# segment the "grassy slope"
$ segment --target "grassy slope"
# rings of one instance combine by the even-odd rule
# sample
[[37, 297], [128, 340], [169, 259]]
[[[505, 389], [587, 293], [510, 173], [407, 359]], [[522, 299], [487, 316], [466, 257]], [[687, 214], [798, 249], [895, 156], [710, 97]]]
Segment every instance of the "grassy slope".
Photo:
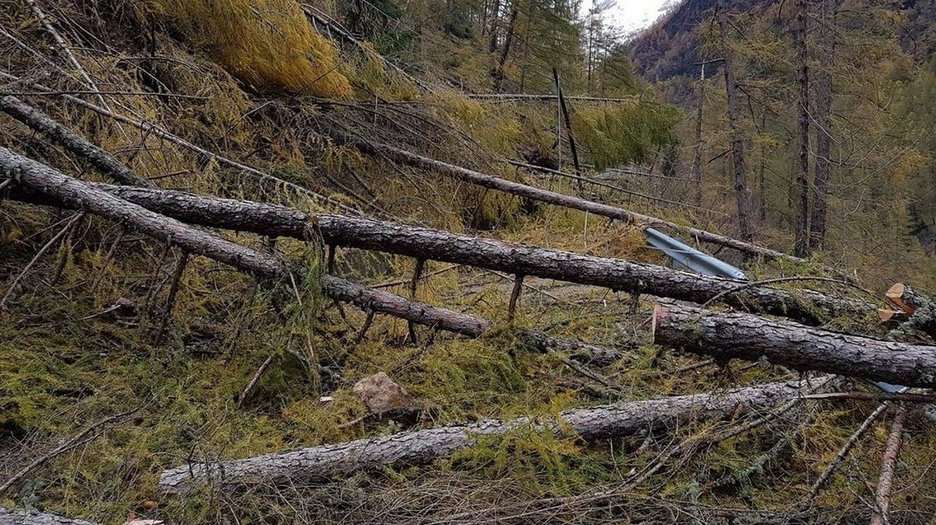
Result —
[[[392, 432], [401, 427], [393, 421], [346, 425], [365, 413], [350, 387], [365, 375], [383, 370], [407, 388], [424, 408], [418, 425], [429, 426], [492, 417], [538, 414], [547, 417], [566, 407], [678, 393], [700, 392], [789, 374], [761, 365], [724, 371], [710, 366], [683, 374], [674, 371], [695, 360], [644, 344], [648, 301], [631, 313], [628, 297], [599, 290], [551, 288], [551, 299], [527, 291], [518, 324], [630, 349], [626, 359], [601, 371], [621, 388], [595, 396], [596, 384], [573, 371], [559, 357], [528, 354], [502, 333], [474, 342], [438, 335], [431, 345], [403, 345], [406, 324], [379, 317], [360, 346], [353, 343], [364, 314], [347, 309], [347, 319], [315, 297], [313, 276], [299, 287], [301, 309], [289, 284], [256, 288], [249, 279], [200, 259], [186, 270], [165, 343], [153, 346], [175, 254], [161, 260], [162, 247], [128, 232], [113, 262], [105, 258], [119, 231], [114, 225], [95, 220], [80, 227], [67, 252], [43, 257], [11, 307], [0, 315], [0, 479], [100, 417], [142, 406], [132, 419], [37, 470], [0, 499], [2, 505], [32, 505], [105, 523], [119, 523], [130, 511], [188, 524], [230, 522], [410, 521], [417, 514], [429, 519], [542, 497], [578, 494], [625, 479], [650, 463], [672, 443], [661, 435], [645, 454], [635, 455], [643, 438], [588, 447], [524, 431], [483, 445], [429, 468], [357, 476], [320, 487], [265, 488], [235, 498], [207, 491], [188, 499], [159, 501], [154, 489], [160, 470], [193, 459], [231, 458]], [[430, 174], [403, 171], [309, 139], [307, 124], [320, 111], [311, 105], [248, 96], [230, 76], [200, 55], [160, 35], [161, 52], [188, 66], [156, 64], [175, 92], [207, 97], [197, 100], [122, 97], [118, 101], [185, 136], [237, 158], [256, 150], [250, 161], [298, 182], [338, 193], [330, 178], [353, 185], [353, 169], [382, 194], [381, 205], [396, 216], [461, 231], [481, 193], [437, 180]], [[697, 501], [705, 505], [782, 507], [804, 490], [873, 405], [855, 402], [824, 402], [822, 412], [793, 413], [776, 423], [673, 462], [637, 489], [634, 502], [649, 493], [667, 499], [632, 508], [568, 504], [563, 513], [585, 520], [663, 512], [672, 501]], [[149, 176], [186, 172], [160, 181], [165, 186], [311, 206], [172, 147], [147, 137], [148, 151], [134, 155], [141, 136], [63, 105], [43, 106]], [[491, 235], [549, 246], [659, 262], [635, 229], [612, 227], [581, 214], [552, 209], [525, 216], [511, 199], [486, 195], [483, 209], [490, 222], [510, 225]], [[472, 136], [487, 150], [506, 154], [526, 135], [515, 114], [532, 112], [512, 105], [488, 107], [446, 94], [432, 115]], [[507, 293], [502, 281], [489, 274], [462, 269], [437, 275], [420, 286], [419, 299], [504, 321]], [[1, 265], [7, 283], [51, 234], [57, 214], [6, 202], [0, 208]], [[894, 501], [897, 509], [932, 507], [933, 479], [925, 473], [936, 457], [936, 443], [928, 423], [915, 419], [901, 477], [915, 482]], [[866, 493], [859, 475], [874, 479], [887, 428], [880, 425], [855, 453], [859, 465], [836, 477], [823, 502], [857, 506]], [[340, 273], [370, 282], [407, 278], [413, 262], [352, 251], [339, 255]], [[0, 142], [75, 172], [64, 156], [26, 130], [3, 118]], [[86, 63], [96, 77], [131, 91], [140, 90], [139, 70], [106, 56]], [[242, 409], [234, 400], [261, 362], [272, 353], [276, 360]], [[152, 316], [97, 315], [122, 296], [143, 307], [149, 296]], [[315, 248], [280, 240], [276, 248], [291, 258], [315, 260]], [[629, 206], [677, 220], [700, 221], [685, 214], [628, 201]], [[751, 468], [753, 460], [772, 448], [779, 433], [793, 436], [790, 444], [767, 456], [762, 467]], [[102, 21], [124, 54], [134, 54], [134, 40]], [[346, 64], [348, 78], [386, 81]], [[264, 248], [264, 239], [232, 234], [238, 241]], [[705, 435], [713, 428], [684, 428], [676, 436]], [[906, 280], [930, 284], [925, 273], [906, 272]], [[50, 284], [59, 260], [66, 261], [60, 282]], [[18, 50], [11, 56], [26, 68], [30, 59]], [[20, 35], [42, 41], [41, 31]], [[878, 277], [869, 286], [890, 284]], [[25, 16], [14, 11], [5, 22]], [[551, 120], [547, 112], [532, 119]]]

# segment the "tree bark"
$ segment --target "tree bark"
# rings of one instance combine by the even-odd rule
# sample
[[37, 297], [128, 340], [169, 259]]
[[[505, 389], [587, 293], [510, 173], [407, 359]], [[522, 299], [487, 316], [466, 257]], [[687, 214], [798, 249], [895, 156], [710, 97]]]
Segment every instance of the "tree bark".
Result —
[[794, 254], [799, 257], [806, 257], [810, 254], [809, 235], [809, 178], [808, 169], [809, 147], [809, 83], [808, 56], [806, 39], [807, 33], [808, 5], [807, 0], [795, 0], [794, 7], [796, 14], [793, 35], [794, 47], [796, 54], [798, 93], [798, 110], [799, 142], [798, 155], [796, 159], [796, 184], [797, 200], [795, 214], [795, 237]]
[[35, 511], [28, 511], [22, 510], [12, 511], [0, 508], [0, 525], [96, 525], [92, 523], [82, 520], [66, 518], [52, 514]]
[[109, 154], [72, 130], [54, 120], [50, 116], [12, 96], [2, 96], [0, 100], [0, 110], [64, 147], [81, 160], [96, 168], [119, 184], [138, 186], [155, 186], [151, 182], [138, 176], [125, 165]]
[[556, 205], [626, 222], [639, 222], [647, 225], [668, 228], [685, 233], [696, 240], [720, 245], [753, 255], [775, 260], [785, 260], [804, 263], [804, 259], [728, 237], [615, 207], [589, 201], [578, 197], [566, 195], [507, 180], [434, 159], [415, 154], [389, 145], [362, 141], [334, 129], [321, 130], [340, 143], [351, 146], [367, 154], [384, 157], [390, 160], [480, 186], [550, 204]]
[[[0, 176], [11, 177], [19, 184], [43, 196], [46, 203], [57, 204], [68, 208], [85, 210], [174, 245], [194, 254], [205, 256], [261, 278], [276, 278], [284, 276], [291, 270], [286, 263], [269, 254], [259, 252], [226, 240], [112, 195], [102, 188], [119, 189], [160, 195], [162, 191], [86, 183], [66, 176], [47, 166], [20, 156], [4, 148], [0, 148]], [[323, 275], [320, 282], [323, 292], [332, 299], [352, 303], [365, 310], [383, 313], [416, 323], [472, 337], [480, 337], [493, 326], [492, 322], [469, 315], [408, 300], [390, 293], [370, 289], [334, 276]], [[581, 360], [590, 360], [600, 364], [607, 364], [620, 358], [620, 353], [614, 350], [573, 340], [556, 339], [532, 330], [518, 330], [516, 334], [519, 340], [528, 347], [543, 352], [558, 350], [568, 351]], [[296, 236], [308, 241], [316, 237], [307, 230], [311, 224], [308, 216], [295, 210], [269, 205], [256, 205], [254, 217], [275, 217], [276, 221], [285, 219], [304, 233]], [[289, 210], [285, 218], [273, 212]], [[185, 209], [185, 201], [176, 200], [176, 204]], [[209, 226], [218, 224], [204, 221]]]
[[721, 313], [671, 304], [658, 304], [655, 308], [653, 320], [654, 343], [714, 357], [717, 361], [726, 361], [733, 358], [755, 361], [766, 358], [769, 362], [799, 370], [814, 370], [896, 384], [929, 388], [936, 387], [936, 347], [901, 343], [850, 335], [813, 328], [790, 322], [774, 321], [748, 314], [734, 313]]
[[821, 250], [824, 245], [826, 233], [827, 195], [831, 178], [831, 148], [832, 144], [831, 131], [832, 84], [831, 71], [833, 63], [834, 43], [835, 36], [833, 29], [836, 6], [836, 0], [818, 0], [820, 5], [818, 25], [819, 57], [819, 68], [815, 76], [816, 149], [815, 172], [815, 190], [809, 226], [809, 242], [811, 250]]
[[591, 441], [634, 434], [639, 431], [672, 428], [693, 421], [717, 418], [766, 409], [796, 397], [806, 387], [805, 383], [783, 382], [745, 388], [722, 394], [701, 394], [670, 397], [563, 411], [554, 422], [539, 422], [531, 418], [508, 420], [487, 420], [472, 424], [403, 432], [384, 437], [368, 438], [345, 443], [315, 447], [211, 464], [194, 464], [163, 471], [158, 487], [164, 494], [184, 494], [204, 483], [227, 489], [265, 483], [279, 484], [320, 481], [362, 470], [385, 466], [397, 467], [427, 463], [473, 446], [478, 436], [493, 436], [531, 425], [538, 429], [551, 431], [561, 436]]
[[697, 110], [695, 128], [695, 149], [690, 170], [690, 177], [695, 187], [695, 206], [701, 206], [702, 196], [702, 174], [701, 165], [703, 146], [702, 134], [703, 126], [703, 117], [705, 86], [705, 63], [701, 63], [701, 67], [699, 85]]
[[902, 445], [902, 435], [907, 414], [905, 407], [899, 407], [887, 439], [885, 451], [883, 456], [881, 470], [875, 494], [875, 506], [870, 521], [870, 525], [883, 525], [890, 523], [887, 517], [890, 505], [891, 495], [899, 452]]
[[736, 84], [733, 63], [733, 55], [728, 39], [727, 24], [723, 11], [716, 12], [724, 48], [724, 63], [723, 67], [728, 103], [729, 122], [731, 133], [731, 149], [734, 177], [734, 186], [737, 202], [739, 235], [742, 241], [750, 242], [753, 238], [753, 231], [751, 227], [751, 202], [746, 185], [746, 172], [744, 154], [744, 139], [741, 133]]
[[505, 66], [513, 41], [518, 14], [518, 10], [515, 7], [511, 12], [506, 34], [504, 45], [501, 51], [496, 69], [494, 75], [494, 91], [499, 93], [502, 89], [505, 78]]
[[0, 147], [0, 175], [14, 179], [16, 183], [46, 196], [67, 207], [92, 213], [130, 227], [153, 238], [176, 245], [188, 251], [202, 255], [246, 271], [259, 277], [274, 277], [283, 273], [285, 269], [284, 264], [270, 255], [259, 253], [237, 244], [191, 227], [178, 221], [116, 197], [107, 192], [67, 176], [47, 166], [16, 154], [5, 148]]
[[[873, 304], [839, 298], [808, 290], [793, 292], [752, 285], [746, 282], [699, 275], [650, 264], [587, 255], [477, 238], [436, 230], [367, 219], [325, 214], [313, 216], [291, 208], [266, 204], [201, 196], [182, 192], [86, 183], [151, 210], [188, 223], [256, 233], [268, 236], [285, 236], [305, 240], [316, 239], [319, 234], [326, 244], [386, 252], [405, 256], [474, 266], [504, 272], [609, 288], [636, 294], [645, 294], [702, 303], [715, 299], [743, 310], [789, 317], [815, 325], [827, 317], [876, 315], [877, 309]], [[38, 196], [14, 192], [11, 197], [43, 204]]]

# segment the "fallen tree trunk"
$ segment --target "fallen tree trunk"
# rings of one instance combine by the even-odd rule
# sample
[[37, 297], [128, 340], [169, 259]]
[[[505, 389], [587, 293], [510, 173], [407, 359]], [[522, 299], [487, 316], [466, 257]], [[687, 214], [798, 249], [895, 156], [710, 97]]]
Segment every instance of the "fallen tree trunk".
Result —
[[770, 362], [799, 370], [814, 370], [896, 384], [929, 388], [936, 388], [936, 347], [892, 342], [822, 330], [790, 322], [770, 320], [750, 314], [716, 312], [672, 304], [657, 304], [653, 316], [654, 343], [710, 356], [722, 362], [734, 358], [755, 361], [765, 358]]
[[912, 331], [919, 331], [926, 334], [936, 342], [936, 301], [915, 291], [909, 286], [902, 283], [896, 283], [886, 291], [886, 298], [905, 312], [910, 317], [894, 330], [893, 334], [900, 337], [904, 337]]
[[[131, 202], [123, 200], [102, 189], [102, 185], [78, 181], [42, 164], [16, 154], [4, 148], [0, 148], [0, 175], [11, 178], [19, 185], [27, 189], [42, 202], [87, 211], [130, 227], [155, 238], [178, 246], [191, 253], [208, 257], [261, 278], [275, 278], [285, 276], [291, 270], [287, 264], [272, 255], [259, 252], [195, 228]], [[494, 325], [491, 321], [409, 300], [389, 293], [370, 289], [334, 276], [323, 275], [320, 283], [324, 293], [333, 299], [354, 304], [366, 310], [387, 314], [419, 324], [473, 337], [480, 337]], [[519, 330], [516, 335], [527, 347], [543, 352], [562, 349], [570, 351], [574, 357], [606, 364], [620, 358], [620, 354], [614, 350], [572, 340], [551, 338], [539, 332]]]
[[54, 120], [52, 117], [12, 96], [1, 96], [0, 101], [0, 109], [27, 126], [66, 148], [81, 160], [96, 168], [116, 182], [122, 184], [136, 186], [154, 186], [151, 182], [138, 176], [120, 161], [72, 130]]
[[19, 155], [5, 148], [0, 147], [0, 174], [67, 207], [92, 213], [137, 230], [156, 239], [174, 244], [187, 251], [199, 254], [247, 271], [259, 277], [274, 277], [283, 273], [284, 264], [270, 255], [257, 252], [245, 247], [191, 227], [178, 221], [124, 200], [57, 171], [45, 165]]
[[[475, 338], [483, 336], [494, 327], [494, 323], [488, 320], [462, 313], [413, 301], [387, 292], [367, 288], [355, 283], [332, 276], [322, 276], [322, 288], [326, 295], [336, 300], [351, 303], [366, 311], [373, 311], [386, 314], [415, 323]], [[606, 365], [620, 358], [621, 354], [615, 350], [570, 339], [554, 338], [536, 330], [516, 329], [514, 333], [521, 344], [538, 352], [566, 352], [579, 361], [590, 361], [600, 365]]]
[[[252, 202], [201, 196], [183, 192], [91, 184], [121, 198], [162, 214], [193, 224], [308, 240], [320, 237], [327, 244], [379, 251], [412, 257], [469, 265], [499, 271], [609, 288], [636, 294], [645, 294], [702, 303], [715, 299], [739, 309], [790, 317], [806, 323], [817, 324], [825, 318], [865, 316], [877, 312], [873, 304], [835, 297], [808, 290], [793, 292], [752, 285], [747, 282], [694, 274], [654, 265], [482, 239], [436, 230], [367, 219], [325, 214], [313, 216], [292, 208]], [[14, 192], [14, 198], [42, 204], [40, 196]]]
[[184, 494], [201, 485], [209, 483], [217, 487], [230, 488], [266, 483], [283, 484], [300, 481], [319, 481], [361, 470], [384, 466], [395, 467], [428, 463], [472, 446], [478, 436], [500, 435], [527, 426], [554, 432], [560, 436], [578, 438], [588, 441], [631, 435], [639, 431], [674, 428], [689, 422], [729, 416], [750, 411], [761, 411], [796, 397], [806, 388], [805, 383], [781, 382], [739, 389], [729, 393], [687, 395], [569, 410], [562, 412], [555, 421], [541, 422], [528, 417], [511, 420], [487, 420], [472, 424], [418, 430], [338, 444], [315, 447], [211, 464], [191, 464], [164, 471], [159, 482], [160, 491], [167, 494]]
[[12, 511], [0, 508], [0, 525], [96, 525], [92, 523], [82, 520], [72, 519], [66, 518], [52, 514], [35, 511]]
[[638, 222], [650, 226], [657, 226], [669, 228], [685, 233], [695, 239], [731, 248], [746, 253], [771, 259], [786, 260], [801, 263], [804, 259], [728, 237], [615, 207], [594, 202], [584, 199], [538, 188], [482, 173], [459, 166], [423, 156], [392, 146], [359, 140], [339, 131], [330, 129], [322, 130], [339, 143], [354, 147], [367, 154], [382, 156], [390, 160], [480, 186], [539, 201], [627, 222]]
[[907, 314], [913, 314], [915, 310], [924, 307], [933, 301], [913, 290], [911, 287], [903, 283], [896, 283], [887, 290], [885, 294], [887, 299]]
[[886, 446], [882, 461], [881, 471], [875, 493], [875, 507], [872, 512], [870, 525], [883, 525], [890, 522], [887, 518], [891, 501], [891, 494], [900, 450], [903, 440], [903, 433], [907, 412], [904, 407], [899, 407], [886, 442]]

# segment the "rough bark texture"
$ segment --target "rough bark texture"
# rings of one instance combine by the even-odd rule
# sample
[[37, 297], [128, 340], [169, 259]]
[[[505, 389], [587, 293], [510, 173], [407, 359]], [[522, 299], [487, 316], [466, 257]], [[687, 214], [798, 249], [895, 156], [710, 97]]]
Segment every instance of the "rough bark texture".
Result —
[[95, 525], [93, 523], [81, 520], [65, 518], [57, 515], [32, 511], [19, 510], [13, 511], [0, 508], [0, 525]]
[[395, 467], [427, 463], [473, 445], [477, 436], [503, 434], [511, 430], [531, 425], [568, 437], [578, 437], [587, 441], [630, 435], [641, 430], [673, 428], [691, 421], [734, 415], [742, 412], [763, 410], [797, 396], [804, 384], [783, 382], [745, 388], [723, 394], [703, 394], [671, 397], [570, 410], [561, 413], [557, 421], [539, 422], [529, 418], [510, 420], [488, 420], [473, 424], [404, 432], [382, 437], [362, 439], [346, 443], [309, 448], [211, 464], [191, 464], [164, 471], [159, 484], [160, 491], [169, 494], [183, 494], [200, 485], [207, 483], [226, 488], [268, 483], [282, 484], [300, 481], [319, 481], [361, 470], [384, 466]]
[[[266, 253], [262, 253], [199, 230], [137, 204], [114, 196], [104, 188], [126, 190], [127, 195], [165, 195], [162, 191], [87, 183], [68, 177], [49, 167], [0, 147], [0, 178], [11, 177], [20, 185], [33, 192], [38, 201], [91, 212], [182, 248], [191, 253], [208, 257], [259, 277], [274, 278], [285, 275], [289, 269], [286, 263]], [[320, 278], [323, 292], [332, 299], [352, 303], [365, 310], [387, 314], [419, 324], [478, 338], [494, 324], [483, 319], [405, 299], [390, 293], [370, 289], [337, 277], [325, 275]], [[241, 202], [241, 208], [224, 208], [233, 220], [237, 217], [267, 218], [277, 231], [291, 231], [300, 238], [308, 238], [310, 223], [309, 216], [295, 210], [275, 206]], [[517, 335], [528, 347], [544, 352], [555, 350], [568, 350], [576, 357], [606, 364], [620, 358], [620, 354], [613, 350], [572, 340], [555, 339], [536, 332], [520, 330]], [[169, 201], [178, 207], [169, 209], [181, 215], [191, 201], [170, 195]], [[238, 203], [234, 201], [202, 198], [203, 202]], [[189, 212], [206, 213], [206, 208], [188, 207]], [[218, 225], [206, 220], [209, 226]]]
[[[415, 323], [475, 338], [483, 335], [494, 326], [492, 322], [475, 316], [417, 302], [386, 292], [367, 288], [352, 282], [332, 276], [323, 276], [321, 284], [324, 293], [332, 299], [351, 303], [366, 311], [375, 311]], [[585, 343], [576, 340], [555, 338], [534, 330], [517, 329], [515, 334], [519, 341], [528, 348], [541, 352], [559, 351], [568, 353], [577, 360], [593, 362], [600, 365], [606, 365], [620, 358], [621, 354], [615, 350]]]
[[539, 201], [627, 222], [638, 222], [651, 226], [660, 226], [682, 232], [697, 240], [716, 244], [768, 259], [804, 262], [802, 258], [792, 256], [740, 240], [685, 226], [653, 217], [563, 194], [546, 190], [511, 181], [412, 153], [389, 145], [361, 141], [335, 130], [329, 129], [323, 131], [340, 143], [354, 147], [367, 154], [385, 157], [390, 160], [450, 177], [483, 187]]
[[794, 254], [799, 257], [807, 257], [811, 250], [808, 242], [809, 226], [809, 178], [808, 169], [809, 147], [809, 85], [808, 58], [806, 38], [808, 13], [808, 4], [806, 0], [795, 0], [794, 7], [796, 14], [793, 33], [793, 40], [796, 57], [798, 87], [799, 91], [798, 104], [799, 146], [796, 161], [796, 188], [797, 196], [795, 226], [795, 239]]
[[729, 122], [731, 133], [731, 147], [734, 181], [734, 187], [737, 201], [739, 234], [742, 240], [750, 242], [753, 238], [753, 231], [751, 225], [751, 203], [746, 184], [746, 172], [744, 154], [744, 142], [739, 123], [740, 115], [738, 107], [737, 90], [733, 65], [733, 55], [728, 39], [727, 24], [723, 11], [718, 11], [718, 21], [724, 48], [724, 58], [723, 69], [727, 93]]
[[0, 148], [0, 176], [13, 178], [16, 183], [55, 200], [69, 207], [89, 212], [129, 227], [157, 239], [172, 243], [190, 252], [211, 258], [261, 277], [274, 277], [283, 273], [285, 266], [271, 255], [263, 254], [213, 235], [195, 229], [178, 221], [116, 197], [109, 193], [67, 176], [47, 166], [16, 154], [6, 148]]
[[[309, 240], [320, 234], [326, 244], [387, 252], [411, 257], [463, 264], [511, 273], [604, 287], [636, 294], [645, 294], [703, 303], [719, 296], [719, 300], [739, 309], [790, 317], [813, 325], [826, 317], [869, 315], [877, 313], [874, 305], [835, 297], [804, 289], [795, 293], [758, 286], [743, 282], [693, 274], [655, 265], [592, 256], [483, 239], [436, 230], [367, 219], [325, 214], [312, 216], [291, 208], [251, 202], [200, 196], [182, 192], [92, 184], [96, 188], [104, 189], [123, 199], [182, 221], [201, 225]], [[13, 197], [39, 203], [43, 200], [35, 195], [13, 193]]]
[[888, 437], [882, 463], [881, 470], [875, 494], [875, 507], [871, 515], [870, 525], [883, 525], [890, 523], [887, 517], [890, 505], [892, 488], [900, 449], [902, 445], [902, 435], [907, 413], [905, 408], [899, 407]]
[[654, 314], [654, 341], [659, 344], [711, 356], [721, 361], [736, 358], [755, 361], [765, 358], [772, 363], [800, 370], [814, 370], [896, 384], [929, 388], [936, 387], [936, 347], [892, 342], [822, 330], [790, 322], [774, 321], [748, 314], [715, 312], [671, 304], [657, 304]]
[[154, 186], [151, 182], [138, 176], [130, 169], [115, 158], [70, 129], [54, 120], [50, 116], [12, 96], [2, 96], [0, 100], [0, 109], [21, 122], [55, 142], [61, 145], [81, 160], [96, 168], [116, 182], [122, 184], [138, 186]]
[[817, 26], [819, 67], [815, 75], [816, 158], [815, 163], [815, 190], [809, 227], [809, 242], [811, 250], [822, 250], [825, 239], [826, 229], [827, 195], [831, 178], [831, 148], [832, 144], [831, 131], [832, 84], [831, 71], [833, 63], [835, 34], [833, 30], [836, 0], [818, 0], [820, 9]]

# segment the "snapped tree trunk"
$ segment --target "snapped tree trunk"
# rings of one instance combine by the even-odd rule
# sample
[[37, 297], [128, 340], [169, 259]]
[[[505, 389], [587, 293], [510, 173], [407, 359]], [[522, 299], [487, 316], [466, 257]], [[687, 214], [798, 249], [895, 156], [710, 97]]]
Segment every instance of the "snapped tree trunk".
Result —
[[809, 244], [811, 250], [822, 250], [825, 241], [826, 231], [827, 195], [831, 178], [831, 148], [832, 144], [831, 129], [832, 85], [831, 71], [833, 63], [834, 41], [835, 0], [819, 0], [820, 10], [818, 22], [818, 42], [819, 68], [815, 76], [816, 149], [815, 172], [815, 189], [809, 225]]
[[472, 446], [480, 436], [492, 436], [531, 426], [539, 430], [555, 432], [559, 436], [590, 441], [630, 435], [639, 431], [671, 428], [695, 421], [717, 418], [766, 409], [796, 397], [806, 387], [805, 383], [781, 382], [745, 388], [722, 394], [703, 394], [678, 396], [562, 411], [556, 421], [542, 422], [529, 418], [509, 420], [487, 420], [472, 424], [403, 432], [388, 436], [362, 439], [350, 442], [209, 464], [191, 464], [163, 471], [158, 487], [164, 494], [184, 494], [206, 483], [225, 489], [268, 483], [280, 484], [321, 481], [358, 471], [384, 466], [398, 467], [428, 463]]
[[875, 493], [875, 507], [872, 512], [870, 525], [884, 525], [891, 522], [887, 519], [891, 500], [891, 494], [897, 467], [899, 453], [903, 440], [903, 432], [907, 413], [905, 407], [899, 407], [886, 442], [886, 446], [882, 461], [881, 471]]
[[[477, 238], [431, 229], [374, 220], [324, 214], [313, 216], [292, 208], [252, 202], [201, 196], [182, 192], [86, 183], [146, 208], [188, 223], [255, 233], [267, 236], [285, 236], [305, 240], [316, 239], [319, 234], [326, 244], [378, 251], [417, 258], [469, 265], [504, 272], [609, 288], [634, 294], [645, 294], [703, 303], [715, 299], [739, 309], [789, 317], [814, 325], [826, 317], [874, 315], [877, 311], [875, 305], [828, 295], [808, 290], [793, 292], [752, 285], [746, 282], [699, 275], [650, 264], [587, 255]], [[42, 204], [40, 196], [13, 192], [12, 197]]]
[[936, 387], [936, 347], [893, 342], [833, 332], [784, 321], [775, 321], [749, 314], [737, 313], [722, 313], [672, 304], [658, 304], [655, 308], [653, 320], [654, 343], [714, 357], [718, 361], [726, 362], [733, 358], [755, 361], [766, 358], [769, 362], [798, 370], [813, 370], [903, 385], [928, 388]]
[[731, 150], [734, 178], [734, 187], [737, 200], [739, 236], [744, 242], [750, 242], [753, 238], [753, 231], [751, 225], [751, 202], [746, 185], [744, 150], [744, 139], [741, 132], [737, 95], [737, 90], [733, 65], [733, 55], [728, 38], [727, 23], [723, 10], [717, 10], [717, 17], [724, 48], [724, 60], [723, 67], [728, 103], [729, 122], [731, 134]]
[[96, 525], [92, 523], [82, 520], [66, 518], [52, 514], [35, 511], [19, 510], [7, 510], [0, 507], [0, 525]]
[[[87, 211], [122, 224], [195, 254], [205, 256], [261, 278], [276, 278], [285, 276], [291, 271], [302, 272], [306, 270], [291, 267], [272, 255], [256, 251], [200, 230], [107, 192], [102, 188], [134, 190], [159, 195], [161, 191], [86, 183], [64, 175], [49, 167], [0, 147], [0, 176], [13, 178], [18, 184], [43, 197], [42, 203]], [[492, 322], [469, 315], [408, 300], [390, 293], [370, 289], [334, 276], [325, 275], [319, 280], [324, 294], [335, 300], [352, 303], [363, 309], [386, 314], [420, 324], [472, 337], [480, 337], [493, 326]], [[606, 364], [620, 358], [620, 353], [614, 350], [573, 340], [553, 338], [532, 330], [517, 330], [516, 335], [525, 346], [541, 352], [568, 351], [576, 358]], [[259, 215], [293, 222], [303, 233], [297, 237], [307, 240], [315, 239], [308, 216], [296, 210], [268, 205], [255, 205]], [[284, 210], [290, 211], [285, 217], [275, 214]], [[185, 200], [175, 203], [185, 208]]]
[[807, 257], [811, 251], [808, 241], [809, 227], [809, 178], [808, 169], [809, 147], [809, 89], [808, 56], [806, 38], [807, 34], [808, 4], [807, 0], [795, 0], [794, 7], [796, 14], [793, 35], [797, 66], [799, 143], [798, 154], [796, 161], [796, 190], [797, 194], [795, 227], [795, 239], [794, 254], [799, 257]]
[[390, 160], [483, 187], [543, 202], [626, 222], [638, 222], [650, 226], [664, 227], [684, 233], [696, 240], [720, 245], [753, 255], [775, 260], [785, 260], [804, 263], [804, 259], [766, 248], [744, 241], [713, 233], [615, 207], [593, 202], [582, 198], [562, 194], [507, 180], [434, 159], [426, 157], [392, 146], [357, 139], [335, 129], [321, 129], [339, 143], [353, 147], [367, 154], [384, 157]]

